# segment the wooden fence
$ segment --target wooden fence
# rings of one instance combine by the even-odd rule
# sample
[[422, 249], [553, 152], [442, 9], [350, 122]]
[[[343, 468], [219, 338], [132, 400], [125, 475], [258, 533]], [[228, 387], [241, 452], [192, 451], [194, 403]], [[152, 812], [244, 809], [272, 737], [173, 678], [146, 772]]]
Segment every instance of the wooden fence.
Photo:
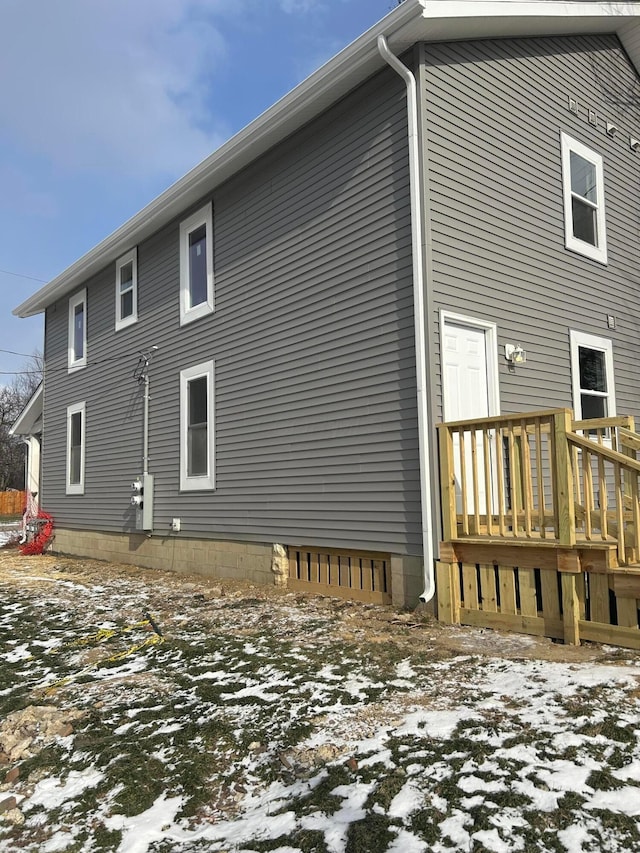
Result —
[[23, 515], [26, 503], [26, 491], [7, 491], [5, 492], [0, 492], [0, 516], [8, 516]]

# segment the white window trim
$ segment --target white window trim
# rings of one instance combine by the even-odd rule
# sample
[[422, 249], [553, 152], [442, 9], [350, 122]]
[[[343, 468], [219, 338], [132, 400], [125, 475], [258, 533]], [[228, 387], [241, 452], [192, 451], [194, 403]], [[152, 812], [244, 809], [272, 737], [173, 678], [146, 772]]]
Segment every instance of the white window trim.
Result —
[[[602, 264], [607, 264], [607, 253], [603, 157], [562, 131], [561, 133], [562, 173], [564, 209], [565, 239], [565, 247]], [[573, 225], [570, 156], [572, 151], [594, 165], [596, 172], [597, 191], [596, 224], [598, 246], [594, 246], [573, 236]]]
[[[67, 407], [67, 440], [66, 444], [67, 448], [66, 459], [66, 494], [71, 495], [75, 494], [84, 495], [85, 481], [86, 432], [86, 402], [82, 402]], [[71, 483], [71, 422], [72, 414], [82, 413], [81, 446], [80, 483]]]
[[[138, 304], [137, 293], [138, 289], [137, 278], [137, 247], [135, 247], [116, 261], [116, 278], [115, 282], [116, 300], [116, 312], [115, 331], [128, 327], [138, 321]], [[120, 270], [130, 262], [132, 265], [132, 276], [133, 314], [123, 319], [121, 313], [121, 305], [122, 307], [120, 284]]]
[[[180, 491], [211, 490], [215, 488], [215, 427], [214, 416], [215, 412], [214, 397], [215, 390], [214, 375], [214, 360], [210, 361], [182, 370], [180, 374]], [[188, 476], [188, 384], [191, 380], [207, 376], [208, 421], [207, 425], [208, 475]]]
[[[72, 372], [79, 369], [86, 367], [87, 363], [87, 300], [86, 287], [69, 299], [68, 334], [68, 372]], [[75, 308], [81, 304], [83, 305], [83, 356], [79, 359], [75, 359], [74, 340], [74, 330]]]
[[[180, 224], [180, 326], [185, 325], [214, 312], [214, 282], [213, 259], [213, 217], [212, 204], [208, 203], [185, 220]], [[207, 300], [192, 308], [189, 304], [189, 247], [188, 240], [189, 234], [204, 224], [206, 228], [206, 258], [207, 280]]]
[[575, 420], [583, 420], [582, 409], [579, 364], [579, 347], [591, 349], [604, 352], [607, 387], [607, 417], [616, 417], [615, 385], [612, 344], [612, 340], [577, 331], [570, 330], [571, 373], [572, 379], [572, 390], [574, 413]]

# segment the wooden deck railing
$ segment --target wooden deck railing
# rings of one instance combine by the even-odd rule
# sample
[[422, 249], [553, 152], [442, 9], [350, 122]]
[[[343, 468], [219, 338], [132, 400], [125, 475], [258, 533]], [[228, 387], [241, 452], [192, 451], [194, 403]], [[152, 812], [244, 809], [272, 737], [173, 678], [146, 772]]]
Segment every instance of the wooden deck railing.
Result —
[[575, 421], [569, 409], [538, 412], [440, 424], [439, 429], [444, 542], [465, 539], [505, 540], [555, 544], [572, 547], [578, 542], [615, 545], [619, 565], [638, 562], [640, 555], [637, 532], [640, 528], [640, 508], [638, 478], [640, 467], [636, 454], [640, 447], [640, 436], [633, 431], [634, 423], [630, 417]]
[[638, 484], [640, 465], [636, 458], [636, 451], [640, 446], [640, 438], [633, 430], [634, 423], [631, 418], [607, 419], [603, 427], [602, 421], [583, 421], [574, 423], [574, 430], [568, 434], [570, 449], [577, 536], [588, 542], [616, 542], [618, 565], [637, 564], [640, 557], [638, 549], [638, 532], [640, 528], [640, 508]]
[[439, 603], [447, 621], [506, 628], [579, 642], [580, 637], [640, 647], [639, 607], [640, 603], [640, 477], [640, 440], [630, 416], [576, 422], [570, 409], [558, 409], [438, 424], [443, 536], [438, 567]]

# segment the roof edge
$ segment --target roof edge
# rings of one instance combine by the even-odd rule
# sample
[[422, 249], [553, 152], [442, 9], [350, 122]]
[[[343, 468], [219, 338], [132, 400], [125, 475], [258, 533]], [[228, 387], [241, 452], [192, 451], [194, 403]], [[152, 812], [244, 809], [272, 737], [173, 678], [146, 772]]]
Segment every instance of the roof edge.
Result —
[[40, 382], [38, 386], [33, 393], [23, 408], [18, 417], [9, 429], [9, 435], [23, 436], [32, 434], [34, 426], [42, 416], [43, 412], [43, 382]]

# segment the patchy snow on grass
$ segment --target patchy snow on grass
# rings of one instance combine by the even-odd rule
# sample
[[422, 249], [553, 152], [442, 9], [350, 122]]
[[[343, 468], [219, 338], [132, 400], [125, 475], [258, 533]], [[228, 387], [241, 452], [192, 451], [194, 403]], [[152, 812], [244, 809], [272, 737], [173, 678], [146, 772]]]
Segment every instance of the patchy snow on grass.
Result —
[[[96, 564], [4, 554], [0, 560], [0, 714], [44, 703], [81, 712], [72, 729], [44, 743], [36, 734], [19, 760], [20, 778], [0, 788], [15, 795], [25, 823], [13, 824], [0, 816], [0, 848], [49, 853], [69, 849], [141, 853], [208, 851], [304, 853], [416, 853], [453, 851], [626, 851], [640, 848], [640, 660], [634, 652], [599, 652], [598, 662], [536, 660], [531, 639], [505, 637], [506, 658], [499, 653], [500, 635], [491, 635], [491, 656], [475, 654], [478, 643], [487, 644], [487, 633], [458, 631], [458, 651], [438, 643], [438, 626], [428, 621], [419, 631], [390, 625], [386, 610], [218, 584], [216, 590], [176, 577]], [[149, 630], [138, 624], [147, 607], [163, 627], [164, 643], [145, 645]], [[94, 643], [98, 627], [123, 630]]]
[[395, 734], [400, 737], [407, 735], [421, 737], [426, 735], [432, 738], [448, 739], [458, 727], [463, 720], [482, 719], [480, 715], [463, 706], [455, 709], [439, 711], [429, 711], [423, 710], [415, 711], [407, 715], [401, 725], [396, 728]]
[[107, 829], [118, 830], [122, 833], [122, 838], [118, 848], [118, 853], [145, 853], [153, 842], [167, 838], [171, 838], [171, 834], [176, 815], [183, 805], [183, 797], [168, 798], [162, 793], [150, 807], [140, 814], [130, 817], [119, 815], [114, 815], [105, 819], [105, 825]]
[[64, 804], [76, 799], [87, 789], [95, 787], [102, 779], [104, 774], [93, 768], [89, 768], [83, 771], [70, 771], [64, 782], [55, 777], [49, 777], [39, 782], [36, 786], [23, 809], [28, 810], [36, 806], [41, 806], [46, 810], [56, 809]]
[[589, 832], [585, 827], [573, 824], [568, 827], [558, 832], [558, 839], [568, 853], [583, 853], [584, 848], [583, 844], [589, 840]]
[[423, 794], [419, 786], [408, 780], [393, 798], [389, 806], [388, 811], [389, 816], [396, 818], [405, 819], [421, 807], [424, 800]]
[[27, 645], [21, 645], [1, 655], [0, 656], [2, 658], [9, 663], [13, 663], [24, 660], [28, 660], [31, 656]]
[[22, 525], [21, 521], [15, 522], [3, 522], [0, 528], [0, 548], [8, 542], [15, 539], [19, 533]]

